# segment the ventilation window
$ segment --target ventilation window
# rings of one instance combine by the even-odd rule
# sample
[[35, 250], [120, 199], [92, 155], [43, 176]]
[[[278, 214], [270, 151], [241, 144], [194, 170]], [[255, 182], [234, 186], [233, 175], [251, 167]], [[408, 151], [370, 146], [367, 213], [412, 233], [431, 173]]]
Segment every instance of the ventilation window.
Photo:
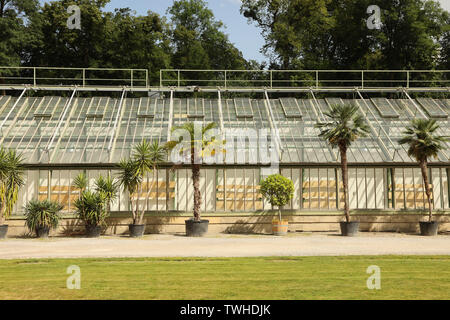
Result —
[[251, 102], [252, 101], [248, 98], [235, 98], [234, 101], [236, 112], [237, 117], [240, 118], [253, 118], [253, 112]]
[[448, 114], [433, 100], [435, 99], [427, 98], [418, 98], [417, 100], [422, 107], [431, 118], [448, 118]]
[[102, 113], [98, 113], [90, 112], [92, 113], [87, 113], [86, 115], [86, 119], [91, 120], [99, 119], [103, 119], [103, 115]]
[[48, 120], [52, 118], [52, 114], [50, 113], [34, 113], [34, 118], [37, 120]]
[[398, 118], [400, 117], [399, 113], [395, 110], [387, 98], [373, 98], [371, 100], [375, 107], [378, 111], [382, 118]]
[[202, 99], [187, 99], [186, 104], [187, 102], [187, 110], [188, 118], [200, 118], [200, 119], [204, 118], [204, 111], [203, 106], [204, 100]]
[[299, 106], [296, 99], [294, 98], [281, 98], [280, 100], [279, 98], [282, 107], [284, 111], [286, 118], [301, 118], [304, 116], [303, 115]]

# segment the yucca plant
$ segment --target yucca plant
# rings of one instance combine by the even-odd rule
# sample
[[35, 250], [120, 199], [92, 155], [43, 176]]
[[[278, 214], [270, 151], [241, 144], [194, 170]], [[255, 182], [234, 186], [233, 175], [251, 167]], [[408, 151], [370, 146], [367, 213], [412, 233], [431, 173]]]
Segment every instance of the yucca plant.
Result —
[[81, 174], [77, 175], [72, 183], [72, 186], [80, 191], [80, 195], [87, 189], [88, 185], [88, 180], [85, 173], [79, 173]]
[[449, 141], [449, 137], [436, 135], [439, 126], [435, 120], [430, 119], [416, 119], [411, 122], [411, 124], [404, 132], [404, 137], [398, 141], [401, 144], [409, 144], [408, 155], [413, 158], [418, 162], [421, 169], [428, 204], [429, 222], [432, 222], [433, 216], [432, 212], [431, 193], [431, 189], [429, 184], [428, 171], [428, 162], [431, 157], [437, 158], [439, 151], [445, 148], [444, 144]]
[[3, 148], [0, 148], [0, 226], [2, 226], [7, 218], [9, 218], [18, 199], [18, 194], [20, 189], [24, 184], [24, 174], [23, 157], [14, 150], [7, 150]]
[[105, 178], [101, 175], [96, 179], [95, 184], [95, 191], [103, 195], [105, 202], [107, 212], [110, 214], [111, 202], [114, 202], [117, 198], [118, 189], [119, 187], [117, 181], [110, 176], [109, 175]]
[[45, 230], [45, 236], [48, 235], [49, 230], [57, 228], [59, 224], [60, 218], [60, 213], [62, 209], [63, 211], [63, 206], [58, 203], [47, 200], [40, 201], [38, 200], [32, 200], [25, 206], [26, 225], [30, 231], [35, 232], [39, 237], [42, 230]]
[[105, 226], [108, 213], [105, 208], [105, 196], [98, 192], [84, 191], [81, 195], [79, 199], [75, 200], [74, 205], [76, 209], [76, 213], [79, 219], [85, 223], [86, 227], [92, 227]]
[[142, 182], [142, 177], [137, 174], [137, 170], [135, 162], [130, 159], [120, 161], [119, 165], [120, 171], [118, 175], [118, 179], [121, 186], [123, 186], [124, 190], [128, 192], [131, 208], [133, 219], [133, 224], [137, 225], [144, 218], [138, 215], [139, 210], [138, 205], [138, 198], [135, 204], [133, 195], [137, 192], [138, 188]]
[[342, 105], [332, 105], [329, 111], [324, 114], [331, 120], [328, 122], [318, 123], [314, 126], [321, 130], [319, 136], [330, 144], [334, 148], [338, 148], [340, 153], [341, 161], [342, 176], [344, 188], [344, 210], [347, 223], [350, 223], [348, 186], [348, 167], [347, 152], [352, 143], [358, 139], [367, 136], [369, 129], [362, 115], [358, 113], [358, 107], [352, 104], [346, 104]]

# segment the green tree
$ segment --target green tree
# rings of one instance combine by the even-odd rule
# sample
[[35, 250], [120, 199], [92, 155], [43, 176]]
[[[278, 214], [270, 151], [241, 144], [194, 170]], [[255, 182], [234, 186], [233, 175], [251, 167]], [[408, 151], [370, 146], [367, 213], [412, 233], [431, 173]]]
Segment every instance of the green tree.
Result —
[[350, 223], [348, 186], [348, 167], [347, 152], [352, 143], [356, 141], [359, 138], [367, 136], [369, 129], [362, 115], [358, 113], [358, 107], [350, 104], [344, 105], [332, 105], [330, 110], [325, 114], [330, 120], [329, 122], [317, 123], [314, 127], [321, 129], [319, 136], [325, 140], [334, 148], [338, 148], [340, 153], [342, 174], [342, 178], [344, 187], [344, 209], [346, 221]]
[[449, 141], [448, 137], [436, 135], [439, 126], [435, 120], [429, 119], [416, 119], [412, 121], [410, 126], [405, 129], [403, 138], [399, 140], [399, 144], [405, 144], [409, 145], [408, 154], [411, 157], [417, 160], [420, 166], [428, 202], [429, 217], [429, 221], [432, 222], [432, 214], [431, 191], [428, 176], [428, 162], [429, 158], [433, 157], [437, 158], [439, 151], [445, 148], [444, 144]]
[[171, 15], [172, 30], [173, 64], [174, 68], [191, 69], [241, 69], [245, 68], [246, 62], [241, 53], [229, 40], [227, 35], [223, 31], [224, 26], [222, 22], [215, 19], [213, 12], [208, 8], [206, 2], [202, 0], [179, 0], [174, 2], [167, 12]]
[[[437, 1], [427, 0], [404, 0], [400, 1], [380, 0], [372, 1], [364, 0], [242, 0], [241, 13], [261, 28], [265, 41], [264, 51], [271, 59], [273, 66], [288, 69], [408, 69], [426, 70], [436, 68], [440, 46], [439, 42], [445, 30], [447, 13], [442, 9]], [[366, 12], [369, 5], [378, 5], [381, 9], [382, 28], [378, 30], [369, 30], [366, 23], [369, 16]]]
[[282, 221], [281, 209], [287, 204], [291, 201], [294, 195], [294, 186], [293, 182], [289, 179], [279, 174], [269, 176], [260, 183], [261, 187], [261, 192], [262, 196], [268, 200], [272, 207], [277, 206], [279, 214], [279, 221]]
[[201, 216], [200, 212], [202, 201], [200, 186], [200, 180], [201, 164], [203, 157], [215, 153], [215, 149], [210, 147], [217, 145], [217, 141], [216, 137], [208, 137], [209, 131], [217, 127], [217, 123], [209, 123], [208, 125], [198, 128], [195, 123], [189, 122], [181, 126], [173, 127], [172, 131], [180, 130], [187, 133], [190, 137], [190, 141], [183, 141], [183, 136], [178, 140], [169, 141], [166, 145], [167, 150], [172, 150], [177, 146], [181, 146], [179, 150], [180, 154], [188, 154], [192, 172], [192, 177], [194, 192], [194, 209], [193, 213], [195, 221], [201, 221]]

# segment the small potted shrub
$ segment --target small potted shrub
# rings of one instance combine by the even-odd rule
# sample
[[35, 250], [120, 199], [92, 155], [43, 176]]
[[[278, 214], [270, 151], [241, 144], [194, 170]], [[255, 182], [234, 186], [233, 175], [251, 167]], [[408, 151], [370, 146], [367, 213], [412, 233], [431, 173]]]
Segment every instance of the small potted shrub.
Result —
[[293, 197], [294, 193], [294, 186], [293, 182], [289, 179], [279, 174], [275, 174], [268, 177], [260, 183], [261, 187], [261, 193], [264, 198], [268, 200], [272, 207], [277, 206], [278, 208], [279, 219], [272, 222], [272, 228], [274, 235], [281, 236], [286, 235], [288, 231], [289, 223], [287, 220], [283, 220], [282, 217], [281, 211], [284, 206], [290, 202]]
[[106, 220], [108, 216], [108, 213], [106, 209], [106, 203], [104, 194], [99, 192], [83, 191], [80, 198], [75, 201], [74, 205], [76, 209], [76, 213], [81, 221], [85, 224], [87, 237], [91, 238], [95, 238], [100, 236], [102, 229], [102, 227], [106, 226]]
[[31, 232], [35, 232], [38, 238], [48, 238], [51, 229], [55, 229], [58, 227], [60, 219], [60, 212], [64, 207], [58, 203], [47, 200], [40, 201], [36, 200], [32, 200], [25, 206], [26, 225]]

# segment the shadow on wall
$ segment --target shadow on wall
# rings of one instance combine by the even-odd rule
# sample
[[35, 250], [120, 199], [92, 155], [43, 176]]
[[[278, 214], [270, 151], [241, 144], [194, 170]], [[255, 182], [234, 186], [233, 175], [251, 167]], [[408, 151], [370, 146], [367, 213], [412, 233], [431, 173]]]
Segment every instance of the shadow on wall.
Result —
[[[276, 212], [272, 211], [264, 211], [249, 217], [245, 219], [240, 219], [235, 222], [224, 230], [223, 233], [228, 234], [272, 234], [272, 221], [276, 216]], [[284, 216], [283, 219], [291, 220], [291, 218], [287, 216]]]

